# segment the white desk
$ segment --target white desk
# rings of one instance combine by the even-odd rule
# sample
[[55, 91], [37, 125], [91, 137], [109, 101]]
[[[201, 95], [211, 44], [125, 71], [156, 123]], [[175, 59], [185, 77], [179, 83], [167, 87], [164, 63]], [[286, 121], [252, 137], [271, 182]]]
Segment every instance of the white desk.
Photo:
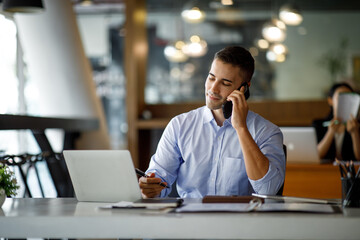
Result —
[[221, 239], [360, 239], [360, 209], [346, 209], [343, 214], [278, 213], [178, 213], [156, 214], [146, 213], [142, 210], [97, 209], [96, 206], [105, 205], [100, 203], [78, 203], [75, 199], [69, 198], [39, 199], [11, 199], [7, 198], [0, 212], [0, 237], [11, 238], [99, 238], [162, 238]]

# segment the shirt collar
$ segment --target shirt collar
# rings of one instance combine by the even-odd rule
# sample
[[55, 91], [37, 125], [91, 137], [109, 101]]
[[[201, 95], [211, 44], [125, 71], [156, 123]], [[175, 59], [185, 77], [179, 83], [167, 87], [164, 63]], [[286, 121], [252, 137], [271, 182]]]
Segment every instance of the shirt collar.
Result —
[[223, 124], [223, 126], [230, 125], [232, 125], [231, 118], [230, 116], [227, 120], [226, 118]]
[[212, 122], [210, 121], [215, 120], [211, 110], [206, 106], [204, 107], [203, 116], [203, 121], [204, 125], [206, 123]]
[[[204, 107], [203, 116], [203, 122], [204, 124], [212, 121], [216, 122], [215, 121], [212, 111], [206, 106]], [[224, 120], [224, 125], [232, 125], [231, 122], [231, 118]]]

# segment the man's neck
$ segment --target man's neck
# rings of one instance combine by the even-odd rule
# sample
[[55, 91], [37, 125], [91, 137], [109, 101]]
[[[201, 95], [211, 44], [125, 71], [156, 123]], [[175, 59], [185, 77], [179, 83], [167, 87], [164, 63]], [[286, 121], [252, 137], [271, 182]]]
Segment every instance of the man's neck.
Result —
[[225, 122], [225, 117], [224, 117], [222, 109], [219, 109], [215, 110], [211, 110], [215, 120], [218, 126], [221, 126], [219, 127], [223, 126], [224, 120]]

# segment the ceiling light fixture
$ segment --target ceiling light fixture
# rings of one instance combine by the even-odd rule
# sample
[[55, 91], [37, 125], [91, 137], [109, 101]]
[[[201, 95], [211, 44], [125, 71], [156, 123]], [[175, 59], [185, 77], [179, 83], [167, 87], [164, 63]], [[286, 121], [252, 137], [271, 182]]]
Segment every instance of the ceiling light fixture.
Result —
[[284, 62], [286, 60], [286, 56], [283, 54], [278, 55], [272, 51], [270, 49], [268, 52], [267, 50], [266, 57], [267, 59], [272, 62]]
[[221, 4], [226, 6], [233, 5], [233, 0], [221, 0]]
[[271, 45], [269, 49], [266, 54], [266, 58], [270, 61], [277, 62], [284, 62], [288, 53], [288, 49], [284, 44], [280, 43], [276, 43], [276, 44]]
[[281, 42], [285, 40], [286, 36], [286, 27], [285, 23], [277, 19], [273, 19], [269, 22], [265, 23], [262, 32], [263, 36], [267, 41], [272, 42]]
[[16, 13], [16, 12], [23, 13], [36, 13], [44, 11], [42, 0], [4, 0], [3, 3], [3, 10], [7, 12]]
[[188, 56], [182, 51], [182, 47], [186, 44], [182, 41], [178, 41], [174, 43], [176, 44], [169, 44], [165, 47], [164, 52], [164, 54], [167, 60], [171, 62], [184, 62], [188, 60]]
[[80, 4], [82, 6], [92, 6], [93, 4], [93, 0], [82, 0]]
[[199, 36], [195, 35], [194, 35], [190, 37], [190, 42], [187, 42], [182, 48], [182, 50], [187, 56], [192, 57], [200, 57], [204, 56], [207, 52], [207, 45], [206, 41], [201, 39]]
[[256, 39], [255, 41], [255, 45], [260, 49], [262, 50], [267, 49], [268, 49], [270, 45], [268, 41], [264, 39]]
[[194, 7], [189, 10], [183, 10], [181, 14], [184, 20], [189, 23], [199, 23], [204, 21], [206, 14], [197, 7]]
[[282, 6], [279, 11], [279, 17], [285, 24], [293, 26], [299, 25], [303, 20], [303, 18], [300, 12], [299, 8], [294, 5], [289, 4], [285, 4], [287, 5]]
[[288, 49], [284, 44], [280, 43], [275, 43], [277, 44], [273, 44], [270, 48], [270, 50], [274, 52], [275, 54], [279, 55], [283, 54], [287, 54], [288, 53]]

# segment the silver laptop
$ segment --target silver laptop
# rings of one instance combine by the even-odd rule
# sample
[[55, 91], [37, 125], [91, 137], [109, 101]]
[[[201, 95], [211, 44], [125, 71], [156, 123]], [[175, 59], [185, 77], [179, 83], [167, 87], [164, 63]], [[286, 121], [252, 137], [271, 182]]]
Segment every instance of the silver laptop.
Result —
[[284, 139], [284, 143], [287, 148], [287, 163], [320, 163], [320, 160], [317, 149], [317, 142], [315, 130], [313, 127], [280, 127], [283, 134]]
[[128, 150], [64, 150], [63, 153], [65, 160], [75, 192], [76, 197], [78, 201], [103, 202], [135, 201], [141, 198], [141, 194], [130, 153]]

